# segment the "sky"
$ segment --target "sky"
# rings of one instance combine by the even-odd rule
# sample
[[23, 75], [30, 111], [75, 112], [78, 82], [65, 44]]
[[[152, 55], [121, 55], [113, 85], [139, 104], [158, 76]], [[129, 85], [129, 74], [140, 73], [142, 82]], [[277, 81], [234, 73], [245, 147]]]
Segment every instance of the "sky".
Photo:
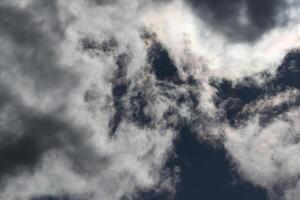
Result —
[[296, 0], [77, 0], [70, 1], [58, 0], [1, 0], [0, 8], [0, 200], [203, 200], [297, 200], [300, 195], [300, 49], [300, 2]]

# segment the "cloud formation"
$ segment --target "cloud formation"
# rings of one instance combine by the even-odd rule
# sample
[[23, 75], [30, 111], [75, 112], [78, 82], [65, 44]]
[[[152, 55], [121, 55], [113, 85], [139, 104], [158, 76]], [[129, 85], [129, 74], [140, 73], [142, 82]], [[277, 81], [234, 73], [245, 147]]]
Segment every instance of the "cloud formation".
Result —
[[[4, 1], [0, 3], [0, 119], [0, 199], [102, 199], [113, 200], [158, 198], [185, 199], [187, 194], [204, 195], [208, 198], [219, 198], [209, 189], [217, 187], [224, 196], [239, 197], [250, 191], [254, 198], [296, 200], [299, 193], [299, 181], [298, 148], [299, 72], [299, 20], [295, 14], [300, 8], [294, 1], [230, 1], [186, 0], [160, 1], [128, 0], [104, 1], [95, 0], [59, 1], [24, 1]], [[212, 169], [225, 174], [220, 182], [206, 169], [216, 164]], [[223, 190], [218, 183], [230, 184], [237, 181], [232, 190]], [[202, 184], [201, 193], [189, 187], [191, 183]]]
[[207, 0], [187, 0], [187, 2], [192, 8], [200, 17], [206, 21], [206, 24], [214, 29], [214, 31], [219, 31], [231, 40], [235, 42], [241, 42], [245, 41], [247, 42], [251, 42], [261, 38], [262, 36], [273, 28], [277, 26], [282, 25], [287, 22], [282, 15], [288, 3], [284, 0], [267, 0], [262, 2], [258, 0], [227, 0], [223, 1]]

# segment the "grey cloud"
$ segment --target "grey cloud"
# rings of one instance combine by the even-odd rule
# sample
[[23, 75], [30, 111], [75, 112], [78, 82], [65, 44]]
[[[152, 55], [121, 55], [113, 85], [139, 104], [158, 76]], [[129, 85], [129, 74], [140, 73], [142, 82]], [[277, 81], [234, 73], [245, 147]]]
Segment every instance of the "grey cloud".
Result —
[[[90, 0], [93, 2], [97, 4], [98, 5], [105, 5], [114, 4], [120, 1], [121, 0]], [[150, 2], [151, 4], [151, 2], [158, 3], [165, 3], [173, 1], [171, 0], [148, 0], [144, 1], [141, 1], [143, 5], [144, 3], [146, 4]]]
[[245, 41], [250, 42], [254, 41], [258, 39], [265, 33], [276, 26], [279, 22], [277, 19], [285, 7], [287, 6], [285, 0], [266, 0], [264, 1], [256, 0], [191, 0], [185, 0], [190, 5], [197, 15], [216, 31], [218, 31], [223, 34], [228, 38], [233, 41]]
[[[0, 64], [4, 77], [0, 82], [6, 94], [0, 97], [3, 107], [1, 114], [12, 115], [12, 121], [21, 123], [19, 129], [15, 130], [11, 124], [5, 124], [4, 128], [0, 127], [1, 138], [0, 143], [0, 161], [5, 163], [0, 167], [0, 178], [2, 183], [3, 197], [8, 190], [8, 195], [19, 196], [25, 191], [15, 191], [15, 184], [8, 184], [19, 178], [22, 179], [24, 174], [29, 174], [28, 182], [36, 184], [43, 184], [47, 187], [48, 182], [53, 183], [50, 179], [42, 183], [30, 176], [39, 176], [39, 173], [44, 173], [41, 169], [48, 153], [57, 152], [63, 157], [67, 159], [67, 171], [66, 176], [71, 176], [75, 173], [84, 180], [94, 184], [88, 189], [105, 199], [115, 199], [120, 195], [131, 192], [140, 185], [150, 185], [156, 181], [151, 175], [153, 165], [158, 167], [163, 160], [160, 156], [168, 147], [164, 142], [169, 140], [169, 135], [157, 136], [162, 138], [156, 141], [156, 137], [150, 138], [152, 143], [159, 146], [149, 153], [154, 156], [143, 160], [137, 158], [144, 152], [139, 151], [139, 144], [135, 148], [135, 141], [143, 143], [143, 150], [155, 145], [144, 139], [146, 130], [139, 130], [133, 124], [119, 129], [125, 134], [108, 141], [112, 144], [103, 144], [99, 141], [90, 141], [91, 137], [97, 134], [97, 138], [106, 139], [110, 127], [103, 127], [110, 122], [100, 122], [94, 117], [89, 124], [87, 117], [91, 117], [84, 107], [83, 102], [78, 103], [81, 107], [77, 110], [77, 99], [71, 100], [71, 96], [79, 99], [82, 91], [78, 91], [75, 95], [72, 88], [83, 89], [78, 74], [73, 73], [70, 67], [62, 65], [60, 61], [61, 44], [65, 38], [65, 26], [58, 15], [57, 4], [45, 1], [39, 1], [28, 5], [24, 8], [19, 8], [8, 5], [0, 6], [0, 28], [1, 40], [7, 42], [7, 50], [11, 56], [0, 53], [1, 60]], [[109, 81], [111, 85], [112, 100], [116, 109], [116, 118], [122, 108], [116, 105], [121, 102], [123, 94], [122, 87], [127, 82], [126, 77], [129, 60], [126, 53], [117, 56], [114, 64], [117, 68]], [[76, 125], [65, 118], [68, 112], [78, 112], [79, 116], [73, 116], [77, 120], [84, 123], [84, 127]], [[112, 41], [114, 47], [110, 50], [111, 42], [101, 44], [101, 51], [107, 51], [103, 54], [111, 53], [119, 46]], [[23, 95], [38, 104], [28, 106], [24, 100]], [[103, 157], [101, 152], [96, 151], [95, 143], [103, 148], [106, 153]], [[85, 93], [86, 104], [94, 98], [90, 93]], [[85, 46], [91, 51], [97, 51], [98, 46], [89, 45]], [[59, 182], [54, 192], [59, 192], [64, 183]], [[101, 117], [109, 114], [102, 110], [96, 114]], [[36, 195], [38, 188], [33, 191], [28, 191], [29, 195]], [[45, 107], [42, 101], [44, 97], [49, 98]], [[124, 126], [118, 122], [110, 128]], [[16, 113], [9, 113], [10, 109], [3, 109], [8, 106]], [[133, 133], [126, 133], [127, 128], [132, 129]], [[130, 134], [133, 136], [133, 142], [127, 138]], [[139, 173], [131, 172], [132, 168], [137, 169]], [[21, 84], [27, 81], [31, 82], [29, 85]], [[41, 192], [47, 193], [48, 189], [44, 188]], [[94, 130], [93, 125], [100, 129]], [[103, 91], [97, 91], [101, 96]], [[124, 147], [129, 144], [131, 148]], [[9, 190], [14, 190], [13, 195]], [[131, 164], [137, 161], [137, 165]], [[76, 105], [72, 108], [74, 101]], [[61, 158], [57, 158], [59, 162]]]
[[[158, 189], [165, 187], [164, 181], [171, 179], [168, 188], [173, 190], [173, 174], [163, 174], [162, 164], [168, 156], [166, 152], [172, 144], [172, 139], [186, 125], [191, 132], [197, 132], [204, 137], [210, 134], [211, 126], [227, 126], [227, 121], [222, 118], [223, 107], [216, 105], [220, 110], [214, 118], [203, 110], [205, 90], [206, 79], [186, 70], [182, 71], [180, 66], [173, 58], [172, 45], [165, 47], [165, 41], [154, 41], [150, 36], [125, 45], [127, 50], [122, 49], [124, 35], [116, 40], [112, 38], [103, 42], [89, 38], [80, 39], [82, 51], [91, 54], [87, 59], [83, 53], [82, 64], [88, 71], [91, 63], [96, 63], [97, 69], [88, 74], [83, 80], [91, 81], [86, 85], [98, 85], [86, 91], [76, 91], [83, 101], [73, 107], [73, 101], [69, 102], [68, 95], [78, 83], [80, 78], [60, 63], [60, 43], [64, 40], [66, 24], [59, 19], [59, 9], [56, 1], [35, 1], [24, 9], [12, 7], [8, 5], [0, 7], [0, 38], [12, 44], [8, 49], [15, 61], [0, 62], [1, 72], [11, 72], [5, 80], [0, 80], [0, 118], [2, 114], [10, 116], [6, 124], [0, 124], [0, 164], [0, 178], [27, 172], [36, 172], [44, 157], [48, 152], [57, 151], [61, 153], [70, 161], [72, 169], [80, 175], [91, 177], [93, 185], [92, 190], [96, 190], [108, 199], [114, 199], [125, 194], [131, 196], [133, 191], [137, 188], [158, 183]], [[286, 5], [278, 0], [273, 1], [267, 0], [263, 4], [257, 0], [251, 1], [234, 0], [216, 1], [203, 0], [199, 1], [187, 0], [194, 8], [199, 16], [215, 29], [235, 41], [254, 41], [276, 25], [278, 12]], [[240, 103], [234, 111], [232, 118], [236, 119], [239, 113], [251, 103], [261, 100], [267, 91], [260, 88], [249, 79], [247, 83], [234, 85], [230, 79], [214, 86], [220, 93], [220, 104], [232, 98], [239, 99]], [[40, 111], [38, 106], [27, 106], [19, 94], [32, 94], [32, 99], [49, 96], [55, 109]], [[289, 81], [282, 86], [277, 81], [291, 80], [289, 74], [297, 74], [281, 66], [281, 77], [267, 83], [282, 87], [283, 92], [289, 87], [299, 88], [298, 82]], [[142, 45], [146, 41], [152, 43], [145, 46], [145, 66], [140, 66], [135, 74], [131, 72], [137, 58], [130, 54], [139, 54], [138, 50], [130, 48]], [[288, 109], [285, 109], [285, 104], [279, 105], [279, 114], [273, 112], [273, 107], [251, 111], [255, 114], [265, 112], [268, 118], [275, 118], [282, 113], [288, 112], [292, 108], [289, 101]], [[33, 92], [21, 87], [12, 87], [14, 80], [28, 79], [34, 82]], [[78, 115], [74, 117], [93, 129], [76, 125], [64, 117], [67, 111], [78, 111]], [[95, 141], [109, 156], [102, 156], [90, 142], [93, 133], [104, 141]], [[246, 15], [250, 24], [244, 24], [238, 19], [243, 5], [247, 8]], [[114, 4], [119, 1], [93, 0], [93, 4], [102, 5]], [[90, 116], [85, 106], [92, 108], [91, 104], [97, 104], [97, 110]], [[82, 8], [89, 22], [94, 19], [94, 14], [88, 15], [88, 9]], [[63, 90], [58, 99], [52, 98], [57, 90]], [[105, 57], [112, 59], [108, 62], [97, 62]], [[250, 99], [243, 99], [245, 93], [251, 95]], [[106, 13], [99, 5], [96, 11]], [[89, 87], [82, 83], [79, 90]], [[81, 36], [79, 32], [77, 39], [71, 42], [76, 43]], [[116, 136], [113, 138], [106, 138], [108, 134]], [[81, 27], [73, 27], [76, 33]], [[298, 99], [293, 106], [299, 106]], [[97, 173], [106, 168], [105, 173]], [[106, 73], [104, 79], [101, 69]], [[258, 90], [258, 94], [249, 93]], [[168, 137], [168, 131], [173, 134]], [[106, 139], [109, 144], [104, 144]], [[141, 55], [139, 59], [144, 59]]]
[[[37, 111], [31, 108], [25, 106], [14, 96], [9, 94], [7, 88], [1, 87], [1, 103], [0, 105], [1, 115], [16, 115], [15, 126], [17, 125], [17, 121], [20, 121], [21, 125], [21, 129], [15, 131], [12, 127], [6, 128], [4, 123], [0, 125], [0, 160], [1, 164], [0, 169], [0, 179], [27, 171], [34, 172], [40, 163], [44, 155], [51, 150], [57, 150], [66, 155], [73, 163], [74, 171], [84, 175], [89, 175], [95, 171], [100, 169], [108, 164], [108, 159], [98, 154], [89, 143], [89, 136], [92, 136], [87, 129], [76, 126], [62, 118], [63, 108], [60, 109], [53, 112], [43, 113]], [[7, 106], [13, 107], [16, 113], [5, 113], [4, 108]]]
[[[29, 6], [25, 9], [20, 9], [10, 6], [0, 6], [0, 36], [12, 42], [12, 53], [16, 62], [15, 66], [4, 66], [1, 62], [2, 70], [11, 70], [14, 68], [18, 68], [20, 73], [21, 71], [24, 76], [32, 77], [35, 82], [37, 90], [42, 89], [54, 89], [60, 85], [75, 84], [77, 80], [75, 76], [70, 72], [65, 71], [58, 63], [59, 55], [57, 51], [59, 47], [57, 43], [63, 39], [63, 25], [59, 19], [57, 14], [56, 1], [47, 2], [43, 1], [36, 1], [36, 3]], [[36, 11], [39, 15], [39, 19], [35, 17]]]
[[116, 3], [120, 0], [93, 0], [91, 1], [97, 5], [107, 5]]
[[[15, 113], [9, 113], [9, 111], [1, 110], [1, 115], [15, 115], [21, 125], [19, 130], [4, 125], [0, 127], [1, 140], [0, 143], [0, 178], [20, 173], [24, 171], [34, 171], [42, 159], [44, 154], [52, 150], [58, 150], [65, 154], [74, 164], [74, 171], [84, 174], [97, 170], [106, 164], [108, 160], [95, 152], [92, 146], [88, 144], [90, 131], [74, 125], [63, 117], [64, 113], [64, 99], [70, 91], [78, 82], [78, 78], [72, 71], [64, 69], [64, 66], [59, 64], [59, 56], [57, 52], [59, 47], [58, 43], [63, 39], [65, 28], [58, 16], [58, 10], [56, 1], [36, 1], [22, 9], [7, 5], [0, 5], [0, 37], [11, 42], [12, 46], [8, 49], [15, 59], [13, 62], [4, 62], [6, 58], [4, 54], [0, 56], [4, 59], [0, 63], [1, 68], [0, 72], [12, 72], [10, 73], [4, 73], [6, 77], [0, 80], [1, 87], [0, 104], [1, 109], [8, 106], [12, 108]], [[49, 96], [52, 100], [53, 107], [57, 109], [45, 113], [38, 110], [39, 104], [36, 109], [28, 106], [23, 103], [19, 94], [26, 93], [27, 88], [25, 86], [18, 91], [13, 85], [18, 81], [22, 81], [29, 78], [33, 83], [33, 98], [39, 98], [39, 96]], [[65, 96], [58, 99], [54, 98], [55, 92], [63, 90]]]

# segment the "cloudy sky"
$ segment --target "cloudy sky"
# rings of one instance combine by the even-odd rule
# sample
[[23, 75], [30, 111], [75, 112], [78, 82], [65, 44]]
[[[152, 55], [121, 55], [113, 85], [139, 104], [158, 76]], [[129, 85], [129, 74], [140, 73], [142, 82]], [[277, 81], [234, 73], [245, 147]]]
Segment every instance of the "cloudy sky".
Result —
[[298, 200], [300, 195], [300, 14], [300, 2], [296, 0], [72, 0], [0, 0], [0, 200], [214, 200]]

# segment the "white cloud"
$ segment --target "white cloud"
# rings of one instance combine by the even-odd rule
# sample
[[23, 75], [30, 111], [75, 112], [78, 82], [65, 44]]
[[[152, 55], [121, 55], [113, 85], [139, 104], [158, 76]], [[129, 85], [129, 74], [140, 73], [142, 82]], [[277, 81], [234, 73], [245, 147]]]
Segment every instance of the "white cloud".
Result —
[[273, 187], [277, 185], [283, 184], [283, 186], [288, 188], [282, 190], [290, 191], [290, 189], [294, 190], [293, 182], [297, 183], [297, 178], [300, 172], [300, 166], [298, 165], [300, 145], [298, 144], [299, 132], [299, 110], [297, 109], [279, 117], [273, 122], [265, 127], [262, 127], [259, 123], [257, 116], [248, 122], [246, 126], [238, 129], [227, 129], [225, 135], [225, 145], [239, 167], [240, 171], [245, 177], [247, 179], [258, 185], [262, 186], [272, 191]]

